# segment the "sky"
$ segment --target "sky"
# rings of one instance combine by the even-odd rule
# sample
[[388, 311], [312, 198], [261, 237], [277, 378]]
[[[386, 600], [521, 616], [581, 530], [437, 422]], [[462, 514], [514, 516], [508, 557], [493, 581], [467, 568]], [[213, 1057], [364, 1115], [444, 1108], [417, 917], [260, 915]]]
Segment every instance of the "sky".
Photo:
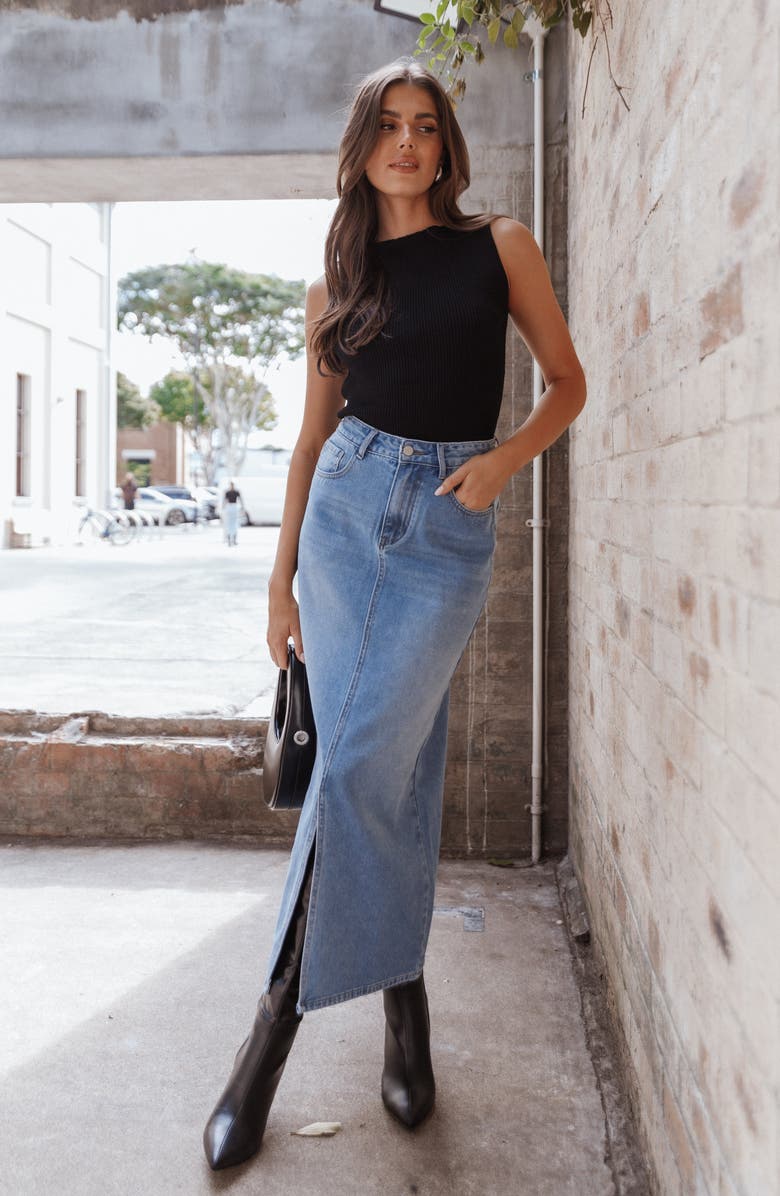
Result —
[[[220, 262], [249, 272], [275, 274], [288, 279], [303, 279], [307, 285], [323, 273], [324, 241], [337, 199], [315, 200], [209, 201], [137, 203], [117, 203], [113, 209], [112, 232], [115, 277], [146, 266], [184, 261], [193, 253], [199, 259]], [[251, 440], [255, 448], [268, 443], [292, 449], [300, 428], [305, 398], [306, 362], [303, 353], [298, 361], [271, 366], [265, 379], [274, 397], [279, 421], [274, 429], [257, 433]], [[139, 334], [117, 332], [114, 365], [146, 394], [152, 384], [183, 364], [165, 343], [152, 344]]]

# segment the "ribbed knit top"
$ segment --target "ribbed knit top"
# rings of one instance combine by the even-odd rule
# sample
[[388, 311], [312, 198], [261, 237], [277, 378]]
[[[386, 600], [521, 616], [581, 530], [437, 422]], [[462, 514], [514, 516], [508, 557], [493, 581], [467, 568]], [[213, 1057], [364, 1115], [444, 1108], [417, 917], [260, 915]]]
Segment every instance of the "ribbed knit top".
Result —
[[405, 236], [371, 243], [370, 252], [387, 275], [391, 313], [381, 333], [352, 356], [339, 354], [347, 374], [341, 390], [348, 404], [338, 412], [339, 419], [351, 414], [390, 434], [435, 441], [485, 439], [494, 437], [503, 391], [509, 284], [488, 224], [478, 229], [465, 230], [436, 225]]

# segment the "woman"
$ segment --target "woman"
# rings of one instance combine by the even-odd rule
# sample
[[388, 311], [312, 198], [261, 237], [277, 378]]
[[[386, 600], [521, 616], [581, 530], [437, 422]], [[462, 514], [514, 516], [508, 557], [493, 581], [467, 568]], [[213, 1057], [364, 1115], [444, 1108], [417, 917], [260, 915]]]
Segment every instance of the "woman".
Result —
[[[239, 1049], [231, 1075], [204, 1131], [205, 1154], [214, 1170], [236, 1164], [257, 1152], [279, 1079], [303, 1012], [382, 989], [386, 1023], [381, 1096], [391, 1114], [412, 1128], [433, 1109], [435, 1086], [430, 1054], [428, 1005], [422, 971], [432, 916], [440, 833], [450, 680], [483, 608], [492, 571], [499, 495], [511, 476], [561, 435], [585, 403], [585, 380], [539, 249], [525, 226], [505, 216], [461, 214], [456, 200], [470, 182], [468, 151], [446, 95], [435, 77], [408, 55], [364, 78], [356, 91], [340, 148], [337, 185], [339, 200], [325, 244], [325, 275], [309, 286], [306, 302], [307, 386], [302, 428], [292, 457], [276, 558], [269, 584], [268, 648], [275, 664], [284, 669], [289, 637], [307, 668], [318, 739], [315, 765], [294, 842], [264, 986], [251, 1033]], [[510, 314], [549, 383], [541, 401], [521, 427], [501, 444], [494, 435], [502, 395], [506, 324]]]
[[224, 526], [224, 538], [228, 546], [237, 545], [237, 535], [239, 520], [239, 511], [240, 493], [235, 487], [233, 480], [230, 480], [223, 496], [222, 515]]

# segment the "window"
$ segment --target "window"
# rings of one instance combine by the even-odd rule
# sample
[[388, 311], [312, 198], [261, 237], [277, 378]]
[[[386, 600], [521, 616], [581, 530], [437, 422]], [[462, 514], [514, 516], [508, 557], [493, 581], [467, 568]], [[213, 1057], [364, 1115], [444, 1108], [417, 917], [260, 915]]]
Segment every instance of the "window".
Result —
[[29, 375], [17, 374], [16, 397], [16, 496], [30, 496], [30, 434], [31, 412], [31, 379]]
[[81, 389], [76, 389], [75, 418], [76, 422], [75, 431], [75, 496], [84, 497], [86, 490], [86, 391]]

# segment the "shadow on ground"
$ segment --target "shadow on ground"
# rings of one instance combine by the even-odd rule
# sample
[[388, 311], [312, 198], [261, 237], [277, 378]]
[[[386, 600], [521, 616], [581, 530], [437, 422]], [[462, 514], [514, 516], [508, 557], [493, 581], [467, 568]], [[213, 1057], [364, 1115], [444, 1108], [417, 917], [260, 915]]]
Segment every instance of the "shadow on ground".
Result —
[[[6, 933], [2, 948], [3, 1024], [11, 1028], [2, 1057], [3, 1190], [18, 1196], [193, 1196], [226, 1190], [241, 1193], [457, 1196], [502, 1194], [607, 1196], [615, 1189], [605, 1157], [605, 1127], [601, 1102], [580, 1016], [580, 1003], [551, 864], [502, 870], [481, 862], [441, 861], [426, 969], [438, 1098], [433, 1116], [412, 1134], [393, 1122], [380, 1100], [383, 1030], [381, 993], [305, 1015], [273, 1107], [262, 1151], [239, 1168], [212, 1174], [202, 1152], [201, 1133], [254, 1016], [287, 864], [287, 851], [187, 843], [96, 846], [24, 843], [1, 848]], [[291, 1132], [313, 1120], [340, 1120], [342, 1132], [328, 1139], [297, 1138]]]

